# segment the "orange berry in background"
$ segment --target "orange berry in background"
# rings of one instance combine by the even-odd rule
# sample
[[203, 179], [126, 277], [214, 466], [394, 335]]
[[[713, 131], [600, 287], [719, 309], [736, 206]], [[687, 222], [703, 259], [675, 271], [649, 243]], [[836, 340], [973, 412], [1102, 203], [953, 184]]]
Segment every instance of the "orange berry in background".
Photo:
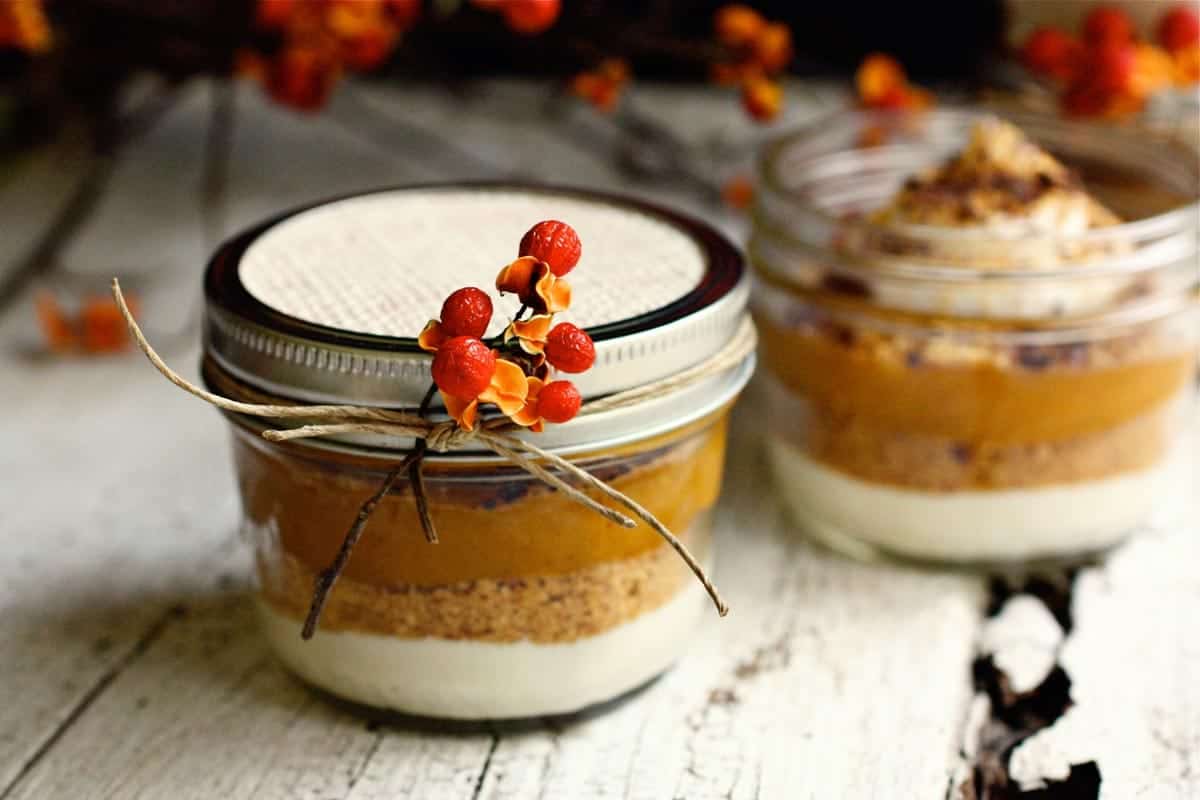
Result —
[[754, 190], [753, 182], [747, 176], [736, 176], [727, 181], [722, 187], [721, 192], [723, 201], [730, 207], [737, 210], [744, 210], [750, 207], [753, 202]]
[[1088, 13], [1083, 22], [1083, 37], [1085, 42], [1090, 45], [1097, 45], [1109, 43], [1129, 43], [1134, 37], [1134, 27], [1132, 21], [1126, 12], [1117, 6], [1099, 6]]
[[1179, 85], [1188, 85], [1200, 82], [1200, 44], [1175, 51], [1173, 55], [1174, 69], [1174, 82]]
[[1154, 45], [1142, 43], [1135, 46], [1134, 63], [1129, 88], [1131, 94], [1143, 98], [1171, 85], [1174, 77], [1174, 61], [1168, 52]]
[[857, 70], [855, 80], [859, 97], [864, 105], [873, 106], [880, 102], [885, 97], [893, 95], [897, 89], [903, 89], [907, 84], [907, 78], [902, 66], [893, 58], [883, 53], [874, 53], [866, 57]]
[[272, 29], [282, 28], [288, 21], [295, 7], [296, 0], [258, 0], [255, 11], [255, 23], [259, 28]]
[[47, 291], [39, 291], [35, 298], [35, 307], [40, 327], [47, 346], [53, 352], [60, 353], [69, 352], [77, 346], [77, 334], [54, 295]]
[[718, 41], [729, 47], [739, 49], [751, 45], [766, 26], [766, 21], [757, 11], [745, 5], [739, 4], [732, 4], [721, 7], [717, 12], [714, 19], [714, 27]]
[[590, 94], [586, 99], [599, 112], [608, 113], [614, 111], [619, 103], [622, 89], [621, 84], [601, 79]]
[[742, 86], [742, 103], [744, 108], [751, 117], [760, 122], [766, 122], [775, 118], [781, 109], [783, 93], [782, 88], [778, 83], [762, 77], [748, 79]]
[[1066, 81], [1072, 80], [1078, 70], [1082, 56], [1082, 44], [1061, 29], [1050, 27], [1043, 27], [1035, 30], [1026, 41], [1021, 51], [1022, 61], [1028, 70], [1037, 74], [1052, 77], [1059, 80]]
[[1179, 5], [1164, 14], [1157, 27], [1157, 37], [1159, 42], [1169, 51], [1173, 53], [1191, 46], [1200, 46], [1200, 16], [1194, 8], [1183, 5]]
[[607, 81], [592, 71], [577, 73], [571, 80], [569, 86], [571, 93], [591, 103], [593, 97], [602, 90]]
[[104, 296], [97, 296], [86, 299], [80, 311], [80, 327], [83, 350], [90, 353], [115, 353], [126, 349], [130, 342], [128, 328], [120, 311], [112, 299]]
[[394, 49], [399, 38], [399, 31], [389, 26], [382, 27], [366, 31], [344, 42], [342, 49], [343, 57], [348, 67], [358, 71], [369, 71], [377, 68], [387, 61]]
[[340, 73], [339, 65], [333, 58], [314, 49], [303, 47], [286, 48], [276, 59], [267, 80], [267, 89], [271, 96], [278, 101], [300, 110], [312, 111], [321, 108], [325, 103]]
[[605, 58], [596, 69], [596, 74], [609, 81], [616, 84], [621, 84], [627, 82], [630, 76], [630, 69], [628, 64], [625, 60], [618, 58]]
[[791, 30], [783, 23], [772, 23], [765, 26], [753, 40], [753, 61], [762, 67], [767, 73], [775, 73], [784, 70], [791, 61], [793, 55]]
[[1080, 80], [1086, 82], [1099, 90], [1113, 94], [1130, 89], [1137, 57], [1137, 48], [1131, 43], [1114, 41], [1089, 48], [1086, 54], [1085, 62], [1081, 72]]
[[894, 86], [867, 107], [874, 108], [885, 110], [900, 110], [910, 108], [911, 96], [907, 86]]
[[561, 10], [561, 0], [506, 0], [499, 8], [510, 30], [525, 35], [535, 35], [545, 32], [556, 22]]

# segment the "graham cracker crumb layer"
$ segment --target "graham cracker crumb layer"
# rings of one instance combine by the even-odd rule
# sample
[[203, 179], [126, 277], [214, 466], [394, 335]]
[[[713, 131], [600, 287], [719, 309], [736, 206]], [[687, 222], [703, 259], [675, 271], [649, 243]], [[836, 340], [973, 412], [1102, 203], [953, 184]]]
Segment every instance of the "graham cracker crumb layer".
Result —
[[[671, 548], [662, 545], [634, 558], [598, 564], [566, 574], [475, 580], [431, 586], [369, 584], [343, 577], [335, 586], [322, 617], [321, 630], [361, 632], [405, 638], [434, 638], [496, 642], [531, 641], [537, 643], [562, 643], [596, 635], [665, 604], [695, 579]], [[276, 611], [296, 620], [297, 636], [311, 599], [316, 572], [290, 554], [281, 551], [260, 557], [258, 567], [261, 597]], [[681, 538], [703, 562], [709, 550], [710, 535], [705, 514]]]
[[868, 481], [923, 490], [1005, 489], [1046, 486], [1095, 480], [1146, 470], [1158, 464], [1166, 455], [1176, 426], [1175, 404], [1170, 404], [1106, 431], [1070, 439], [1020, 444], [958, 441], [880, 428], [867, 421], [825, 409], [812, 409], [802, 427], [792, 429], [792, 439], [800, 439], [810, 457], [840, 471]]

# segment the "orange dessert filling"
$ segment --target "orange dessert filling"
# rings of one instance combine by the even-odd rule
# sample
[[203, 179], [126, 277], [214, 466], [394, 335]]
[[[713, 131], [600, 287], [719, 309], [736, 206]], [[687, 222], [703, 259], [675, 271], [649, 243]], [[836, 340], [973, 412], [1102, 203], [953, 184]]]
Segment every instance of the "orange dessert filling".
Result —
[[[672, 550], [647, 526], [625, 530], [512, 467], [493, 464], [464, 466], [429, 461], [425, 471], [427, 492], [441, 541], [426, 543], [419, 526], [413, 495], [406, 485], [397, 487], [376, 510], [322, 616], [322, 629], [364, 631], [398, 636], [503, 641], [565, 641], [596, 634], [663, 604], [694, 579]], [[237, 429], [235, 449], [246, 520], [260, 544], [259, 572], [264, 600], [299, 621], [308, 609], [315, 575], [332, 561], [347, 527], [391, 464], [312, 448], [266, 444], [246, 430]], [[645, 506], [702, 557], [708, 548], [707, 514], [719, 494], [726, 428], [724, 410], [717, 416], [630, 449], [590, 455], [580, 463], [612, 486]]]

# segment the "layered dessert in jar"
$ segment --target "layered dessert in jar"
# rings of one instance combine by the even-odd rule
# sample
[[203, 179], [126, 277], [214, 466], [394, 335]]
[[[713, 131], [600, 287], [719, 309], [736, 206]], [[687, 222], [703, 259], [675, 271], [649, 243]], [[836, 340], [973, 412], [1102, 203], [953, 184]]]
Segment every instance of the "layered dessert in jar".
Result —
[[[571, 376], [583, 396], [585, 411], [571, 421], [513, 433], [579, 466], [658, 517], [707, 569], [712, 567], [710, 520], [720, 490], [728, 410], [753, 369], [753, 355], [692, 382], [590, 414], [587, 402], [655, 385], [718, 354], [745, 323], [746, 286], [738, 254], [725, 240], [700, 223], [632, 201], [572, 191], [500, 186], [397, 189], [339, 200], [275, 219], [223, 245], [208, 268], [204, 378], [217, 394], [256, 403], [335, 403], [416, 410], [429, 390], [431, 359], [415, 339], [447, 293], [465, 284], [486, 284], [499, 266], [514, 258], [523, 232], [540, 219], [569, 220], [583, 242], [582, 259], [570, 277], [575, 300], [564, 316], [594, 338], [595, 364], [586, 373]], [[426, 541], [413, 483], [400, 478], [380, 502], [328, 596], [312, 639], [300, 636], [320, 576], [335, 559], [350, 523], [415, 441], [384, 432], [362, 431], [318, 439], [265, 441], [261, 432], [280, 422], [231, 413], [235, 460], [247, 534], [256, 546], [260, 612], [266, 637], [286, 665], [306, 681], [352, 701], [418, 714], [457, 718], [523, 717], [568, 712], [614, 697], [651, 679], [680, 657], [705, 614], [717, 619], [700, 583], [661, 536], [645, 525], [624, 528], [477, 443], [429, 454], [424, 460], [422, 493], [437, 530], [437, 543]], [[497, 296], [493, 335], [516, 300]], [[477, 423], [489, 430], [493, 419], [483, 406]], [[447, 418], [435, 400], [432, 418]]]
[[[1083, 557], [1102, 550], [1150, 523], [1188, 488], [1181, 475], [1190, 455], [1182, 428], [1189, 421], [1197, 353], [1197, 185], [1195, 164], [1132, 139], [1051, 120], [1025, 119], [1018, 125], [970, 112], [946, 111], [917, 116], [850, 114], [777, 143], [767, 151], [751, 255], [757, 273], [754, 306], [762, 337], [770, 406], [769, 456], [782, 498], [808, 532], [841, 549], [863, 557], [891, 556], [964, 565]], [[1099, 169], [1103, 186], [1135, 179], [1153, 186], [1154, 208], [1139, 207], [1140, 191], [1114, 192], [1120, 208], [1089, 190], [1088, 172]]]

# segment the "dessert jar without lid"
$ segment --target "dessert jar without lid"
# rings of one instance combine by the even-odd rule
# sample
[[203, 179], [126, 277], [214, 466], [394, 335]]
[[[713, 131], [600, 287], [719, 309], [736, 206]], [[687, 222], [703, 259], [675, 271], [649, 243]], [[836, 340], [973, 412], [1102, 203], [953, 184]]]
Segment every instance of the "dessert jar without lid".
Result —
[[[330, 596], [314, 638], [302, 641], [301, 630], [317, 574], [330, 564], [359, 508], [414, 442], [363, 434], [335, 439], [268, 442], [259, 435], [268, 422], [229, 414], [246, 531], [256, 545], [260, 611], [266, 636], [285, 664], [308, 682], [350, 700], [419, 714], [460, 718], [516, 717], [565, 712], [611, 698], [652, 678], [680, 656], [706, 610], [705, 592], [673, 551], [649, 527], [621, 528], [483, 449], [461, 449], [427, 458], [423, 481], [440, 542], [425, 542], [410, 485], [402, 479], [379, 505]], [[571, 277], [576, 302], [565, 317], [588, 329], [596, 341], [596, 365], [575, 380], [586, 400], [651, 383], [704, 361], [727, 344], [744, 320], [747, 288], [739, 255], [724, 239], [697, 222], [630, 200], [567, 190], [503, 186], [438, 186], [390, 190], [337, 200], [275, 219], [228, 242], [213, 258], [206, 279], [205, 380], [217, 392], [249, 401], [335, 403], [415, 409], [430, 384], [430, 360], [413, 339], [447, 294], [462, 285], [486, 285], [512, 257], [522, 233], [540, 219], [562, 219], [576, 228], [583, 242], [583, 258]], [[711, 564], [709, 522], [721, 483], [727, 412], [754, 367], [751, 355], [743, 363], [663, 396], [520, 435], [577, 463], [648, 508], [706, 564]], [[491, 336], [517, 306], [497, 297]]]
[[[1187, 493], [1191, 455], [1188, 435], [1197, 347], [1197, 169], [1186, 156], [1120, 133], [1096, 131], [1074, 123], [1034, 118], [1016, 120], [1030, 138], [1062, 161], [1126, 222], [1085, 230], [1050, 231], [1038, 226], [898, 227], [881, 223], [876, 211], [912, 178], [963, 149], [983, 117], [971, 111], [939, 111], [917, 116], [847, 113], [775, 141], [764, 152], [750, 257], [755, 273], [752, 306], [759, 326], [773, 433], [769, 453], [779, 490], [802, 527], [821, 540], [859, 557], [893, 556], [941, 563], [988, 564], [1069, 559], [1100, 551], [1159, 518]], [[1017, 195], [1049, 191], [1049, 181], [1036, 175], [1033, 186], [1012, 182]]]

